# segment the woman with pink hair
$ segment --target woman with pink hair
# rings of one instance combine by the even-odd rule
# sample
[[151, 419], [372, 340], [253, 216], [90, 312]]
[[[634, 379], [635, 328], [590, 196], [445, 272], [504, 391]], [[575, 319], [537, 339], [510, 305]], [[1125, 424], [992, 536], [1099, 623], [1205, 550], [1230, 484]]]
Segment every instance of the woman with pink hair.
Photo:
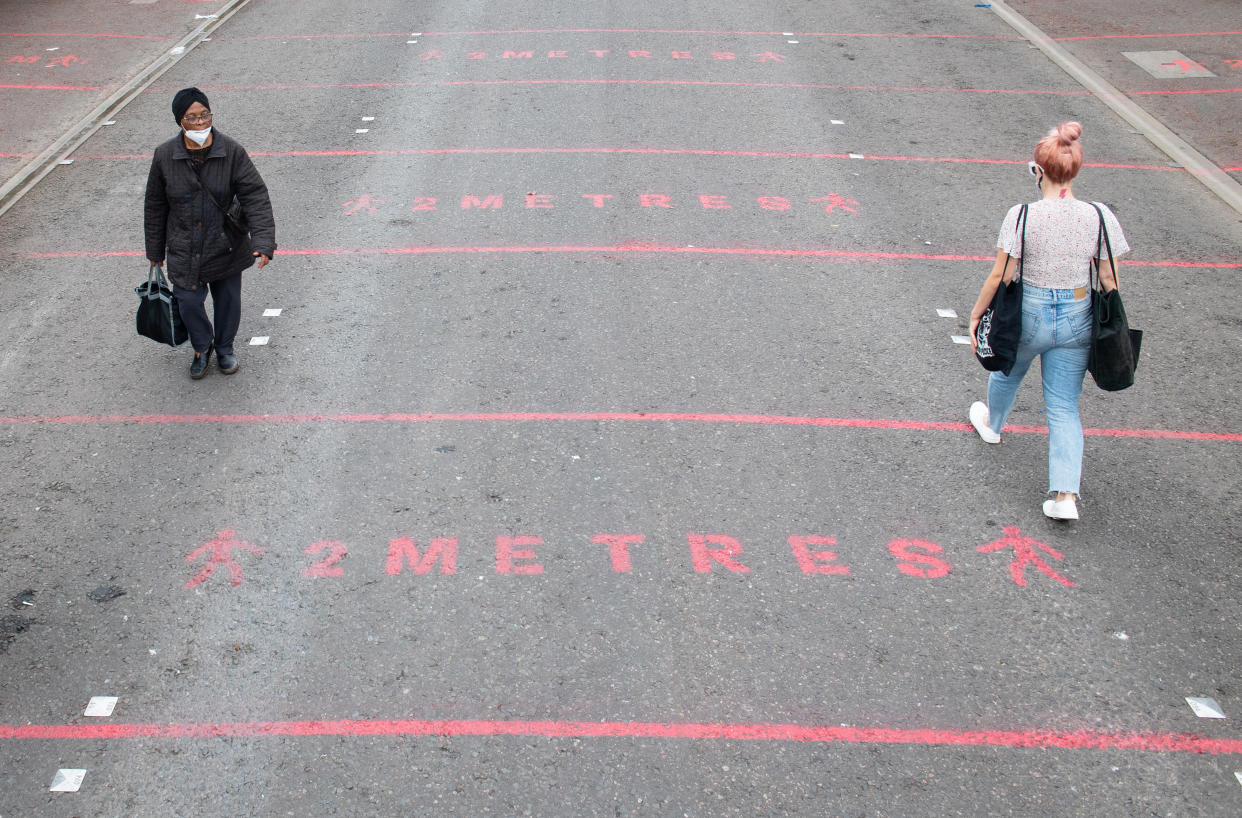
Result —
[[[999, 232], [997, 257], [971, 313], [970, 334], [974, 345], [978, 325], [1002, 280], [1009, 282], [1017, 271], [1017, 259], [1022, 258], [1022, 326], [1015, 364], [1009, 373], [992, 372], [988, 381], [987, 402], [976, 401], [969, 409], [969, 419], [981, 438], [989, 444], [1000, 444], [1000, 435], [1024, 376], [1036, 356], [1041, 358], [1041, 375], [1049, 435], [1049, 493], [1055, 496], [1044, 501], [1043, 514], [1055, 520], [1077, 520], [1082, 465], [1083, 435], [1078, 404], [1087, 363], [1092, 330], [1089, 266], [1096, 257], [1101, 217], [1116, 257], [1130, 250], [1115, 215], [1105, 206], [1076, 200], [1071, 186], [1082, 165], [1081, 124], [1069, 121], [1058, 126], [1037, 143], [1030, 167], [1043, 197], [1027, 206], [1025, 230], [1018, 229], [1019, 204], [1010, 209]], [[1098, 266], [1101, 285], [1108, 292], [1116, 287], [1115, 272], [1106, 254]]]

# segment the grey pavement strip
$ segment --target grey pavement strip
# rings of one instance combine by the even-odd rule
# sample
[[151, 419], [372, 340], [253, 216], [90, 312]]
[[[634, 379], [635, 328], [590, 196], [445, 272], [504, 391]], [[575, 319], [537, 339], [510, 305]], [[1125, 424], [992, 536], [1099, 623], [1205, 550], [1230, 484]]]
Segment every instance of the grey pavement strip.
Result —
[[241, 8], [248, 4], [249, 0], [230, 0], [223, 8], [200, 25], [170, 49], [161, 54], [146, 67], [112, 94], [26, 165], [0, 185], [0, 217], [4, 214], [59, 164], [65, 155], [75, 150], [152, 83], [183, 58], [197, 45]]
[[1152, 143], [1189, 172], [1237, 212], [1242, 213], [1242, 186], [1149, 113], [1080, 61], [1031, 22], [999, 0], [990, 4], [996, 14], [1025, 38], [1042, 50], [1049, 58], [1130, 124], [1141, 131]]

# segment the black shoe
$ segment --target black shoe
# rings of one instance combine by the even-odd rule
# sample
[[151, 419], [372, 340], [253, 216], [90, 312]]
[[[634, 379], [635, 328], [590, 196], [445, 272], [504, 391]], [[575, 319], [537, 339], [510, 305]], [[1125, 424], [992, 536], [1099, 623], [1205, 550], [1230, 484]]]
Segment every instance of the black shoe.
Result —
[[190, 374], [191, 378], [196, 380], [204, 377], [206, 373], [210, 357], [213, 349], [209, 348], [206, 352], [196, 355], [192, 362], [190, 369]]
[[217, 356], [217, 362], [221, 373], [226, 375], [236, 373], [239, 368], [239, 363], [237, 358], [234, 354], [228, 353], [219, 353]]

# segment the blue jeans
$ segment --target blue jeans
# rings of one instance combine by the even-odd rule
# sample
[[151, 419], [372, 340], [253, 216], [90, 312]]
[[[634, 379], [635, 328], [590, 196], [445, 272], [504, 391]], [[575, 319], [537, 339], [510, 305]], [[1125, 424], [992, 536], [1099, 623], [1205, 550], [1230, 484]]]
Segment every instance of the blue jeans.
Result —
[[1073, 290], [1036, 288], [1026, 285], [1022, 292], [1022, 330], [1015, 364], [1009, 375], [993, 371], [988, 383], [989, 426], [999, 433], [1012, 409], [1018, 389], [1036, 355], [1040, 356], [1044, 401], [1049, 431], [1049, 491], [1079, 494], [1083, 448], [1083, 435], [1078, 404], [1087, 364], [1092, 327], [1091, 296], [1075, 301]]

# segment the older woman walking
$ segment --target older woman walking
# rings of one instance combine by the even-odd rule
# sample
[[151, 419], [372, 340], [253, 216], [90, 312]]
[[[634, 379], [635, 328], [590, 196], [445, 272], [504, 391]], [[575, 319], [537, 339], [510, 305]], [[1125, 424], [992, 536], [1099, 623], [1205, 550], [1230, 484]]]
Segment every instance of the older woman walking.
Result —
[[[266, 185], [242, 146], [212, 126], [212, 114], [207, 96], [197, 88], [185, 88], [175, 94], [171, 109], [182, 131], [156, 149], [150, 169], [145, 196], [145, 253], [152, 264], [163, 265], [167, 258], [167, 272], [195, 353], [189, 372], [193, 380], [205, 376], [213, 349], [221, 372], [232, 375], [240, 366], [234, 351], [234, 339], [240, 323], [242, 271], [257, 263], [260, 270], [270, 261], [276, 250], [274, 218]], [[209, 291], [213, 300], [214, 325], [207, 315], [205, 303]]]
[[[1101, 217], [1107, 230], [1114, 257], [1130, 250], [1115, 215], [1106, 207], [1076, 200], [1071, 185], [1082, 165], [1081, 124], [1072, 121], [1057, 126], [1037, 144], [1031, 168], [1043, 197], [1028, 206], [1024, 238], [1017, 228], [1020, 205], [1011, 208], [1000, 229], [997, 258], [971, 313], [970, 336], [975, 344], [976, 330], [1002, 279], [1010, 280], [1017, 266], [1010, 259], [1023, 258], [1022, 326], [1015, 364], [1008, 375], [993, 371], [988, 381], [987, 402], [976, 402], [969, 408], [969, 420], [985, 443], [997, 444], [1023, 378], [1035, 357], [1040, 356], [1043, 391], [1049, 432], [1049, 493], [1056, 495], [1043, 502], [1043, 514], [1055, 520], [1077, 520], [1083, 450], [1083, 434], [1078, 405], [1087, 362], [1092, 330], [1089, 266], [1096, 257]], [[1115, 272], [1107, 256], [1099, 264], [1099, 278], [1106, 292], [1116, 288]]]

